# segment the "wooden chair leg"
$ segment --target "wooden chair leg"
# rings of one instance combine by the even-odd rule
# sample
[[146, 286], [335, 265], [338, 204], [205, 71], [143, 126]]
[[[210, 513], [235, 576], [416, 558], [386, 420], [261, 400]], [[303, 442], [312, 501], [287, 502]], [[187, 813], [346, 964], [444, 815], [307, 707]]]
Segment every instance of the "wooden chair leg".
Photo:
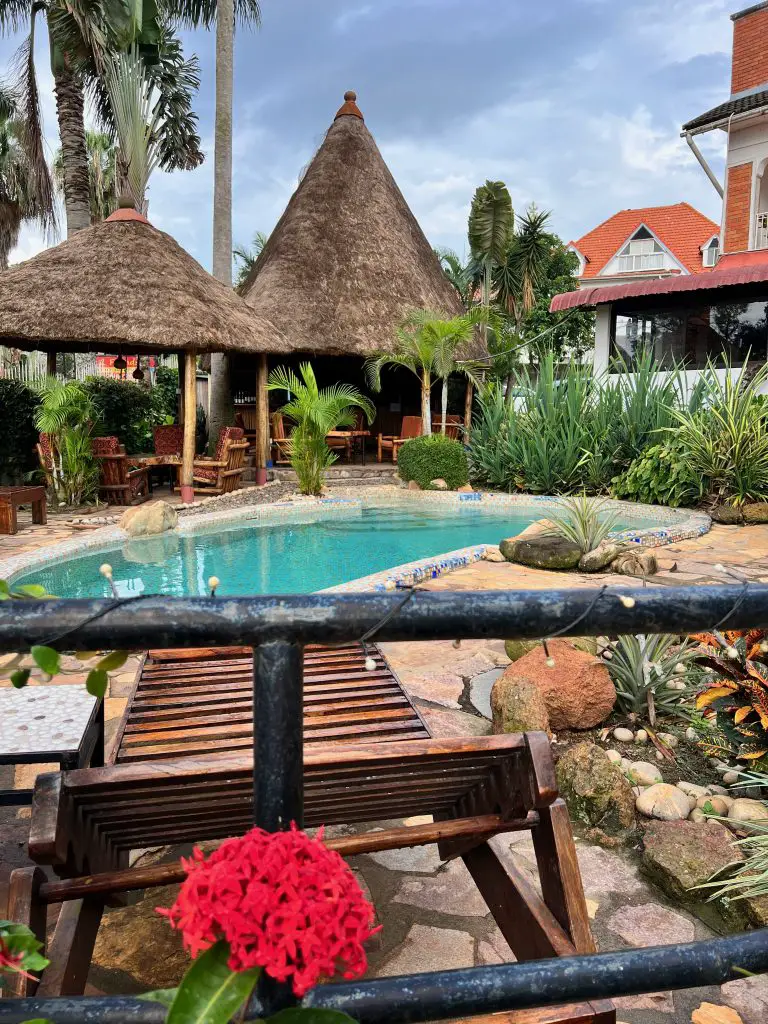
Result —
[[[8, 921], [27, 925], [39, 940], [45, 945], [46, 935], [46, 906], [39, 898], [40, 887], [47, 879], [41, 868], [30, 866], [16, 869], [11, 873], [8, 898]], [[10, 997], [24, 997], [33, 995], [38, 987], [38, 982], [18, 974], [12, 974], [7, 979], [5, 989]]]
[[539, 808], [540, 823], [531, 831], [540, 877], [544, 902], [570, 937], [578, 953], [583, 954], [595, 952], [595, 946], [590, 927], [578, 862], [567, 809], [564, 801], [560, 798], [547, 807]]
[[83, 994], [104, 907], [103, 901], [98, 899], [83, 899], [63, 903], [48, 953], [50, 964], [43, 974], [37, 990], [38, 998]]
[[382, 447], [382, 434], [378, 434], [377, 455], [377, 462], [381, 464], [383, 456]]

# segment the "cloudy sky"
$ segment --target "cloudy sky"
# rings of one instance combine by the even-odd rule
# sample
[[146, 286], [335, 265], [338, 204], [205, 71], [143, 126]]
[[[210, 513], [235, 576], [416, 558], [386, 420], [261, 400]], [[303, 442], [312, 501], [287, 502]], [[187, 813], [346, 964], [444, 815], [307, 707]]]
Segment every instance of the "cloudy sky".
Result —
[[[532, 201], [551, 212], [553, 228], [566, 240], [577, 237], [619, 209], [686, 200], [719, 221], [719, 199], [679, 134], [680, 124], [728, 97], [732, 12], [747, 7], [747, 0], [353, 0], [262, 0], [263, 27], [237, 33], [234, 135], [234, 241], [247, 243], [255, 231], [272, 229], [348, 89], [355, 89], [366, 121], [403, 192], [431, 242], [464, 252], [467, 213], [474, 188], [487, 178], [505, 180], [518, 211]], [[207, 161], [195, 172], [156, 175], [150, 185], [150, 218], [210, 268], [211, 257], [214, 35], [198, 31], [184, 36], [186, 50], [199, 54], [203, 77], [197, 104]], [[37, 56], [47, 139], [52, 151], [58, 144], [45, 32], [40, 27]], [[723, 134], [701, 136], [701, 145], [719, 175], [723, 174]], [[26, 259], [46, 244], [35, 232], [25, 230], [13, 260]], [[20, 39], [0, 39], [0, 68], [5, 68]]]

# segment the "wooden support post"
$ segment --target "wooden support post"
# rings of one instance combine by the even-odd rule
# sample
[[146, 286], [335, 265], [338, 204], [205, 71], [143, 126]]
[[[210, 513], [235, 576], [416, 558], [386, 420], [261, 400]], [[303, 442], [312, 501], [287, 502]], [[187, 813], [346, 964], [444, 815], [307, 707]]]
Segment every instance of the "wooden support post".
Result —
[[193, 480], [193, 466], [195, 454], [196, 414], [196, 357], [194, 352], [188, 350], [184, 355], [184, 428], [181, 477], [181, 497], [183, 502], [188, 503], [194, 501]]
[[267, 481], [266, 467], [269, 460], [270, 444], [269, 397], [267, 389], [268, 366], [267, 355], [263, 353], [258, 356], [258, 365], [256, 387], [256, 485], [264, 485]]
[[465, 440], [468, 440], [469, 432], [471, 428], [473, 397], [474, 388], [472, 380], [468, 377], [466, 382], [465, 401], [464, 419], [465, 435]]
[[48, 351], [46, 354], [46, 372], [48, 376], [56, 376], [56, 363], [57, 353], [54, 351]]

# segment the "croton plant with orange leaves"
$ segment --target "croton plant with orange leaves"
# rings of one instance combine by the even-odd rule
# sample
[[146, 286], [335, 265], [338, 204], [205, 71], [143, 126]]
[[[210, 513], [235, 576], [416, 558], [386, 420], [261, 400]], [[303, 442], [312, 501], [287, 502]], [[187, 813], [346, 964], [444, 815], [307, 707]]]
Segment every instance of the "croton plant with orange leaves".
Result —
[[[748, 630], [700, 633], [692, 635], [691, 640], [699, 644], [699, 649], [692, 660], [709, 674], [708, 685], [698, 694], [696, 707], [715, 720], [714, 724], [740, 760], [755, 761], [768, 754], [768, 633], [763, 630]], [[721, 749], [713, 745], [712, 753], [722, 753]]]

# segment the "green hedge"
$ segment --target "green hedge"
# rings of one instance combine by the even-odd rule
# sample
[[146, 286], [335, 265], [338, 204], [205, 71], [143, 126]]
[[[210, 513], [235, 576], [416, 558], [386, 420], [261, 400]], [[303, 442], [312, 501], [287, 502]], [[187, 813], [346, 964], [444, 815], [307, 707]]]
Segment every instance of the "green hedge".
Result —
[[469, 477], [467, 456], [463, 445], [458, 441], [439, 434], [432, 434], [411, 439], [402, 445], [398, 454], [398, 475], [405, 481], [415, 480], [423, 489], [428, 489], [431, 480], [440, 478], [444, 479], [449, 489], [454, 490], [468, 483]]
[[611, 493], [612, 497], [644, 503], [666, 505], [671, 507], [694, 506], [701, 502], [710, 482], [691, 469], [685, 447], [678, 438], [673, 438], [650, 448], [646, 452], [634, 459], [626, 471], [612, 480]]
[[34, 424], [34, 416], [40, 400], [32, 389], [19, 381], [0, 378], [0, 408], [3, 414], [3, 426], [0, 432], [0, 483], [9, 484], [18, 484], [23, 482], [24, 475], [38, 467], [38, 463], [35, 446], [39, 436]]
[[157, 393], [148, 384], [105, 377], [89, 377], [84, 382], [85, 388], [91, 396], [98, 416], [97, 431], [102, 436], [117, 435], [129, 455], [153, 450], [152, 427], [163, 422], [165, 414], [162, 393]]

